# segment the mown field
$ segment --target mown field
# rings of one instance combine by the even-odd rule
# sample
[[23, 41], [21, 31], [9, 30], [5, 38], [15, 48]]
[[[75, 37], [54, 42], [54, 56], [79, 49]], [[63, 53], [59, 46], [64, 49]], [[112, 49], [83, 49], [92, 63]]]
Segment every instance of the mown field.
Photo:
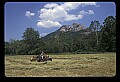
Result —
[[99, 54], [67, 54], [57, 55], [59, 54], [49, 55], [49, 56], [53, 58], [53, 61], [48, 61], [45, 65], [44, 62], [31, 62], [30, 59], [33, 55], [17, 55], [11, 56], [5, 55], [5, 76], [8, 77], [114, 77], [116, 74], [116, 53], [103, 53]]

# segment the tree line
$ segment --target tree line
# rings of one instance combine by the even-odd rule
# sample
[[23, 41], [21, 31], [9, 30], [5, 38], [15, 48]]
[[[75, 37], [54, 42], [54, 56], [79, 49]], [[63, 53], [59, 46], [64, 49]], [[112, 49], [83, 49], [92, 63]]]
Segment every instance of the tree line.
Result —
[[115, 52], [116, 50], [116, 17], [111, 16], [107, 16], [109, 17], [106, 17], [102, 25], [101, 23], [100, 25], [99, 21], [96, 20], [92, 21], [88, 28], [81, 30], [77, 32], [65, 32], [63, 33], [59, 31], [56, 31], [44, 37], [40, 37], [40, 36], [39, 32], [34, 30], [32, 27], [28, 28], [27, 27], [24, 33], [23, 32], [22, 40], [15, 40], [11, 39], [9, 42], [5, 42], [5, 54], [40, 54], [42, 50], [43, 51], [47, 53], [58, 53], [69, 52], [73, 53], [90, 52]]

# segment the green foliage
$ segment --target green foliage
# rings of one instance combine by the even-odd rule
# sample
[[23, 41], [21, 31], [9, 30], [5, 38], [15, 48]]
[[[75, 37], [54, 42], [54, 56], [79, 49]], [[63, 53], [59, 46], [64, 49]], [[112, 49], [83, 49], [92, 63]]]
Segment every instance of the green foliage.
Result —
[[105, 25], [102, 26], [101, 35], [101, 42], [102, 50], [107, 51], [116, 51], [116, 18], [112, 16], [108, 16], [104, 21], [103, 24]]
[[42, 48], [38, 46], [42, 46], [44, 45], [39, 42], [42, 42], [39, 37], [39, 32], [34, 30], [33, 28], [27, 28], [23, 34], [22, 38], [23, 37], [24, 44], [26, 44], [27, 55], [28, 54], [38, 54], [41, 52], [39, 51], [37, 50]]
[[[86, 30], [85, 28], [84, 30], [83, 30], [76, 32], [63, 32], [65, 33], [57, 32], [56, 30], [56, 34], [54, 31], [54, 33], [49, 35], [42, 38], [44, 40], [45, 44], [46, 47], [47, 45], [47, 47], [49, 51], [49, 52], [54, 53], [68, 52], [72, 52], [81, 51], [79, 52], [86, 51], [95, 51], [94, 48], [95, 50], [95, 46], [96, 42], [95, 44], [95, 38], [94, 40], [95, 36], [94, 33], [89, 32], [91, 33], [87, 35], [83, 33], [85, 33], [85, 32], [90, 31], [88, 28], [87, 31]], [[47, 38], [49, 39], [46, 39]]]
[[9, 54], [10, 53], [10, 49], [9, 46], [10, 46], [9, 42], [5, 42], [5, 54]]
[[95, 32], [100, 30], [100, 25], [99, 21], [93, 20], [95, 21], [92, 21], [89, 27], [91, 31], [95, 31]]
[[99, 47], [99, 42], [98, 37], [99, 37], [98, 33], [101, 29], [100, 30], [100, 25], [99, 21], [93, 20], [95, 21], [92, 21], [89, 27], [89, 29], [94, 32], [95, 32], [96, 38], [96, 50], [99, 51], [98, 49]]
[[51, 33], [44, 37], [39, 37], [39, 32], [34, 30], [33, 28], [27, 28], [23, 34], [22, 38], [24, 39], [20, 40], [12, 40], [11, 38], [10, 42], [5, 42], [5, 54], [40, 54], [41, 51], [43, 51], [47, 53], [64, 53], [68, 52], [73, 53], [84, 53], [86, 52], [91, 53], [104, 51], [107, 52], [112, 51], [116, 51], [116, 18], [112, 16], [109, 16], [104, 20], [103, 25], [100, 25], [99, 21], [93, 20], [95, 21], [92, 21], [89, 27], [89, 28], [84, 29], [76, 32], [69, 31], [65, 32], [62, 32], [58, 30], [52, 33]]

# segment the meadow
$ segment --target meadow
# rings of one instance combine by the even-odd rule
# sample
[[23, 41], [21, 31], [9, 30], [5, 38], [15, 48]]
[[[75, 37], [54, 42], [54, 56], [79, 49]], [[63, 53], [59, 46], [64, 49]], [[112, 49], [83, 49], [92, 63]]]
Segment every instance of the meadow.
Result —
[[51, 61], [47, 61], [47, 62], [45, 65], [44, 62], [35, 62], [37, 61], [31, 62], [30, 59], [33, 55], [12, 55], [14, 56], [9, 55], [5, 55], [4, 64], [5, 62], [5, 76], [8, 77], [114, 77], [116, 74], [116, 53], [102, 53], [98, 54], [60, 54], [49, 54], [50, 58], [51, 56], [53, 60]]

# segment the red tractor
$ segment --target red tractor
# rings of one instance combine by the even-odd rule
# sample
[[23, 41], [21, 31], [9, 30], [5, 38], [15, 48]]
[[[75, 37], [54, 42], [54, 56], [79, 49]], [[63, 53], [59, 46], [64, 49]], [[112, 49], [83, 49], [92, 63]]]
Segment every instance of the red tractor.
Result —
[[34, 56], [30, 59], [31, 63], [33, 61], [41, 62], [48, 61], [52, 61], [52, 58], [47, 55], [40, 55], [36, 56]]

